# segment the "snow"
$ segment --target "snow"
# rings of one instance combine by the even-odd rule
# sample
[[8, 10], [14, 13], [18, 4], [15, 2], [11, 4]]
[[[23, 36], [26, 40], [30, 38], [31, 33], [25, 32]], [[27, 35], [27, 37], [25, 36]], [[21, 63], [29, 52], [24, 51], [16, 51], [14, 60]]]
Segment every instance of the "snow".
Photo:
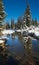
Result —
[[8, 39], [6, 40], [10, 39], [6, 36], [2, 36], [1, 39]]
[[33, 28], [32, 30], [28, 30], [29, 33], [34, 33], [34, 32]]
[[16, 30], [17, 32], [21, 32], [21, 30]]
[[[35, 29], [31, 28], [31, 29], [27, 27], [27, 29], [23, 29], [19, 30], [21, 29], [17, 30], [16, 31], [19, 32], [28, 31], [28, 33], [33, 33], [37, 36], [39, 36], [39, 27], [34, 28], [36, 27], [33, 28]], [[1, 32], [4, 34], [11, 34], [15, 32], [15, 31], [16, 30], [5, 30]], [[4, 38], [6, 38], [5, 36]]]
[[36, 31], [35, 34], [37, 36], [39, 36], [39, 32]]
[[39, 28], [37, 27], [36, 27], [34, 32], [36, 36], [39, 36]]
[[6, 42], [4, 40], [0, 40], [0, 44]]
[[37, 27], [34, 29], [37, 31], [39, 31], [39, 28]]
[[37, 28], [29, 30], [28, 29], [28, 33], [33, 33], [37, 36], [39, 36], [39, 28], [37, 26]]
[[5, 30], [1, 32], [4, 34], [10, 34], [16, 32], [13, 30]]

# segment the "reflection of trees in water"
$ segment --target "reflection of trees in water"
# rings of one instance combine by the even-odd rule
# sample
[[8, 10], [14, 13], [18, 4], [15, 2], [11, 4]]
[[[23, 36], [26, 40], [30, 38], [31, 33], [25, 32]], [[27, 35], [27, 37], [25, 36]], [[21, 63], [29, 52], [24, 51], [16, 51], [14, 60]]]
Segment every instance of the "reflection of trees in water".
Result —
[[[33, 61], [33, 58], [32, 58], [32, 41], [30, 37], [28, 37], [28, 39], [26, 39], [27, 40], [27, 42], [24, 41], [24, 48], [26, 50], [26, 53], [24, 54], [24, 57], [21, 58], [20, 63], [19, 65], [26, 65], [27, 64], [27, 65], [30, 65], [31, 64], [31, 65], [35, 65], [34, 61]], [[23, 36], [22, 35], [19, 35], [19, 39], [23, 41]], [[26, 37], [27, 38], [27, 37]]]
[[0, 65], [5, 65], [6, 64], [7, 54], [5, 54], [5, 52], [3, 48], [1, 46], [0, 49]]
[[8, 59], [6, 54], [4, 55], [1, 54], [0, 57], [0, 65], [18, 65], [18, 61], [11, 56], [8, 56]]
[[[25, 52], [24, 56], [22, 58], [18, 56], [16, 58], [15, 54], [13, 55], [11, 52], [7, 52], [8, 49], [4, 53], [6, 54], [2, 55], [2, 57], [0, 57], [4, 59], [4, 61], [3, 62], [6, 64], [6, 61], [8, 62], [7, 60], [9, 59], [9, 65], [11, 60], [13, 61], [14, 59], [13, 58], [15, 56], [16, 62], [18, 60], [19, 61], [19, 64], [18, 65], [30, 65], [31, 64], [31, 65], [35, 65], [32, 57], [32, 41], [31, 41], [31, 38], [28, 38], [28, 40], [27, 43], [25, 43], [26, 46], [25, 47], [24, 49], [27, 50], [27, 56]], [[9, 57], [7, 56], [7, 53], [11, 53], [11, 57]], [[12, 47], [14, 47], [12, 46]], [[10, 59], [12, 59], [10, 60]], [[1, 56], [1, 55], [0, 56]], [[12, 58], [11, 57], [12, 57]], [[15, 61], [14, 61], [15, 62]], [[13, 64], [13, 63], [12, 64]], [[0, 65], [1, 65], [1, 64]]]
[[32, 45], [31, 38], [29, 36], [27, 43], [26, 44], [26, 48], [25, 48], [27, 52], [27, 55], [30, 56], [32, 55]]
[[14, 58], [13, 59], [12, 55], [8, 55], [8, 52], [10, 54], [6, 48], [5, 52], [1, 46], [0, 49], [0, 65], [18, 65], [18, 61]]
[[19, 41], [23, 41], [23, 35], [20, 33], [17, 34], [19, 39], [21, 40]]
[[35, 65], [35, 64], [32, 57], [32, 42], [30, 37], [28, 37], [28, 41], [25, 43], [24, 44], [25, 47], [24, 48], [26, 51], [27, 52], [23, 54], [25, 55], [21, 58], [20, 63], [19, 65]]

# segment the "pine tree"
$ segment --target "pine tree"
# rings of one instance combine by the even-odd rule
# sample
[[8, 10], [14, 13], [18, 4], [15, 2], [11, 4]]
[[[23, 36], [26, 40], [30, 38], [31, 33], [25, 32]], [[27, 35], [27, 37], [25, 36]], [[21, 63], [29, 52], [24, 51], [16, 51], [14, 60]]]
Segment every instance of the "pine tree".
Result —
[[27, 5], [26, 14], [26, 25], [29, 27], [31, 24], [31, 16], [30, 7], [31, 6]]
[[35, 23], [34, 20], [32, 18], [32, 24], [34, 27]]
[[6, 29], [10, 29], [10, 25], [8, 21], [6, 24]]
[[29, 27], [31, 24], [31, 15], [30, 6], [27, 1], [27, 8], [24, 15], [23, 20], [24, 22], [25, 20], [26, 25]]
[[19, 29], [21, 29], [21, 26], [22, 22], [20, 18], [18, 18], [17, 27]]
[[2, 33], [1, 32], [4, 28], [4, 18], [6, 17], [6, 13], [5, 13], [3, 4], [2, 0], [0, 0], [0, 36]]
[[11, 29], [15, 29], [15, 26], [14, 21], [15, 20], [11, 19]]
[[35, 19], [35, 26], [38, 26], [37, 21], [37, 19]]
[[37, 26], [38, 26], [37, 19], [33, 20], [32, 18], [32, 25]]

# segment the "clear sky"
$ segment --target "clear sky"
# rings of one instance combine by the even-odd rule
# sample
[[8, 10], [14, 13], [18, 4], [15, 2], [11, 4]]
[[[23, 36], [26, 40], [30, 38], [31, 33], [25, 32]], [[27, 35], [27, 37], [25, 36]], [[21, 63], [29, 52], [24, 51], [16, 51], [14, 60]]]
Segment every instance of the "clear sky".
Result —
[[[24, 15], [24, 13], [26, 9], [26, 0], [3, 0], [5, 8], [6, 14], [7, 12], [7, 17], [5, 19], [6, 21], [10, 21], [12, 17], [15, 21], [19, 18], [17, 17]], [[37, 18], [39, 22], [39, 0], [28, 0], [28, 2], [29, 2], [32, 15], [32, 18]]]

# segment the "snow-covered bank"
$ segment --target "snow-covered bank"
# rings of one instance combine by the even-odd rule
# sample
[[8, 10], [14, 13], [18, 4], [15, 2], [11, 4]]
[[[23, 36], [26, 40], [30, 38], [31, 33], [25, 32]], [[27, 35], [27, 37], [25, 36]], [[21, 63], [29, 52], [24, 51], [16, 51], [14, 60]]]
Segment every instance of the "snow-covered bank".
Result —
[[0, 44], [6, 42], [4, 40], [0, 40]]
[[39, 28], [35, 28], [35, 31], [34, 32], [36, 36], [39, 36]]
[[35, 31], [37, 32], [34, 32], [36, 36], [39, 36], [39, 32]]
[[2, 33], [5, 34], [10, 34], [16, 32], [13, 30], [3, 30]]
[[39, 38], [39, 28], [37, 27], [38, 28], [30, 29], [29, 28], [28, 33], [32, 33], [33, 34], [34, 32], [35, 36], [38, 36]]
[[[33, 29], [31, 28], [32, 29], [28, 28], [24, 30], [25, 29], [20, 30], [16, 30], [18, 32], [20, 32], [28, 30], [28, 33], [33, 33], [37, 36], [39, 36], [39, 28], [37, 27]], [[11, 34], [15, 32], [15, 30], [14, 30], [5, 30], [1, 32], [4, 34]]]
[[[5, 30], [1, 32], [5, 35], [15, 33], [15, 31], [19, 32], [23, 33], [21, 32], [28, 31], [28, 33], [36, 34], [34, 35], [38, 37], [39, 37], [39, 27], [34, 28], [36, 27], [32, 28], [30, 27], [29, 29], [27, 26], [27, 29], [22, 29], [18, 30], [20, 29], [16, 30]], [[5, 37], [6, 39], [6, 36]]]

